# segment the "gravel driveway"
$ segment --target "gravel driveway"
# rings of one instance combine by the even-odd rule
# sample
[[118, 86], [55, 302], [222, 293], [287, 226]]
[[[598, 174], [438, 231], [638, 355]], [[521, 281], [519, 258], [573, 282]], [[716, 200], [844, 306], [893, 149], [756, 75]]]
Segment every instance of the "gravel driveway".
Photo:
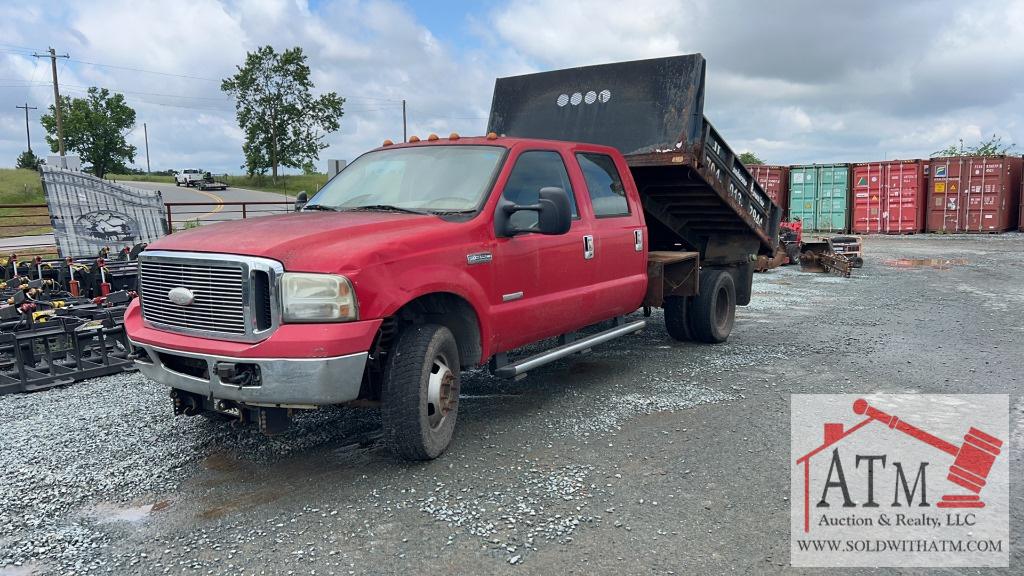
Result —
[[[763, 574], [789, 571], [789, 395], [795, 392], [1009, 392], [1011, 409], [1011, 478], [1024, 478], [1021, 449], [1024, 438], [1024, 234], [996, 236], [929, 236], [868, 238], [865, 267], [848, 280], [784, 268], [756, 276], [752, 306], [740, 309], [731, 341], [715, 346], [674, 343], [665, 333], [658, 310], [646, 330], [534, 372], [519, 382], [496, 380], [482, 370], [465, 375], [457, 437], [445, 457], [423, 464], [396, 463], [378, 443], [379, 418], [373, 410], [334, 409], [303, 415], [286, 434], [270, 438], [214, 420], [172, 417], [167, 391], [136, 374], [113, 376], [35, 394], [0, 397], [0, 574], [88, 573], [317, 574]], [[1011, 486], [1011, 569], [985, 573], [1010, 574], [1024, 564], [1024, 494], [1019, 481]], [[947, 266], [893, 266], [896, 258], [966, 259]]]

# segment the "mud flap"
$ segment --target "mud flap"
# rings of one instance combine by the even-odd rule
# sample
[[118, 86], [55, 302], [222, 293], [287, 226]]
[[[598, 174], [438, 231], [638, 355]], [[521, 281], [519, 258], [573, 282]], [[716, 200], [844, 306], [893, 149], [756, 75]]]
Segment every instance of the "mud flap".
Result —
[[752, 283], [755, 266], [755, 262], [750, 262], [729, 268], [729, 272], [733, 277], [735, 286], [736, 300], [736, 305], [741, 306], [745, 306], [749, 304], [752, 296]]

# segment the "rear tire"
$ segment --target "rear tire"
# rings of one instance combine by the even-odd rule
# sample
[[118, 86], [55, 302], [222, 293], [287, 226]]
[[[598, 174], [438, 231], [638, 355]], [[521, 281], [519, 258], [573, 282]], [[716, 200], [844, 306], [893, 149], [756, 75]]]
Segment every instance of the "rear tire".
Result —
[[451, 441], [457, 417], [460, 381], [460, 362], [456, 338], [447, 327], [433, 324], [411, 325], [403, 331], [389, 356], [381, 396], [384, 434], [386, 445], [399, 457], [409, 460], [431, 460], [444, 453]]
[[663, 306], [664, 310], [665, 324], [667, 331], [672, 338], [677, 341], [683, 342], [692, 340], [692, 335], [689, 327], [687, 310], [689, 305], [688, 299], [684, 297], [672, 296], [665, 299]]
[[735, 284], [731, 274], [725, 269], [705, 269], [700, 271], [699, 294], [691, 300], [688, 315], [690, 331], [695, 340], [707, 343], [720, 343], [726, 341], [732, 329], [735, 319], [736, 295]]

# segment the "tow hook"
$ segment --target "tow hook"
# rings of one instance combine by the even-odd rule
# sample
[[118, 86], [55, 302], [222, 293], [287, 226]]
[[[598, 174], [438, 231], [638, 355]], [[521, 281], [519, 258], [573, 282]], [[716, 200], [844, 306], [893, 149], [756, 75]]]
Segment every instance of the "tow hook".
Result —
[[133, 347], [133, 350], [128, 354], [127, 358], [128, 360], [137, 361], [149, 362], [150, 360], [148, 355], [144, 349], [139, 347]]
[[215, 372], [219, 380], [226, 384], [234, 385], [239, 387], [256, 386], [260, 386], [260, 375], [259, 366], [255, 364], [226, 362], [218, 362], [215, 366]]

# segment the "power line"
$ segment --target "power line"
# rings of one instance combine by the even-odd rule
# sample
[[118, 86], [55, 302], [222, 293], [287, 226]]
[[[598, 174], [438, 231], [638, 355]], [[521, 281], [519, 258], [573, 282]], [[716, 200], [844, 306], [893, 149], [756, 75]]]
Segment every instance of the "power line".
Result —
[[4, 43], [0, 43], [0, 46], [5, 47], [18, 49], [27, 51], [31, 52], [44, 51], [43, 49], [37, 48], [33, 48], [16, 45]]
[[101, 67], [153, 74], [173, 77], [214, 82], [221, 83], [220, 79], [207, 78], [198, 76], [157, 71], [134, 67], [116, 65], [93, 62], [76, 59], [73, 59], [74, 62], [84, 64]]

